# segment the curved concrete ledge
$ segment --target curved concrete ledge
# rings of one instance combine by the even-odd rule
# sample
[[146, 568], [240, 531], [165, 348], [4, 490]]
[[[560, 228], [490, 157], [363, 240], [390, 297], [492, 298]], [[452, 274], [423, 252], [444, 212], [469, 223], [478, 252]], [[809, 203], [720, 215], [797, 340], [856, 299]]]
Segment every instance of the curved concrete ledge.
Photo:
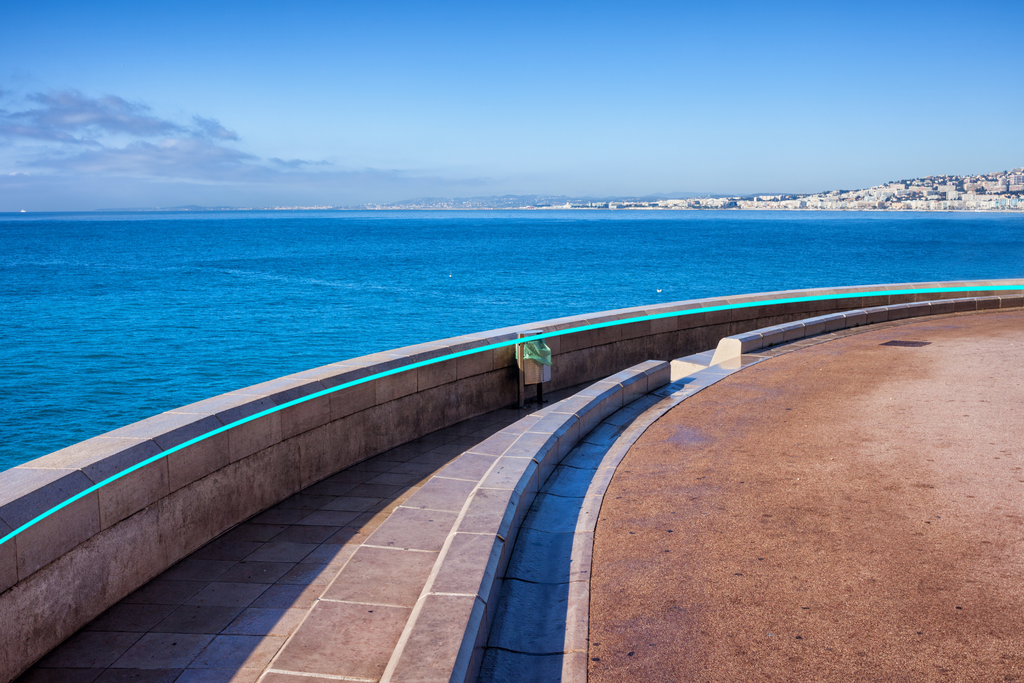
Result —
[[[498, 604], [498, 618], [488, 637], [479, 680], [526, 681], [542, 680], [587, 681], [588, 673], [590, 584], [594, 525], [615, 469], [642, 434], [664, 414], [700, 391], [749, 366], [808, 345], [910, 322], [910, 318], [1021, 307], [1024, 301], [1018, 297], [982, 297], [970, 299], [867, 309], [766, 328], [720, 341], [715, 357], [722, 361], [708, 366], [712, 351], [681, 360], [692, 372], [658, 389], [610, 417], [564, 459], [541, 492], [522, 525], [530, 536], [520, 538], [513, 550], [510, 567], [503, 579], [515, 587], [503, 594]], [[744, 353], [719, 358], [722, 349], [729, 351], [746, 342]], [[803, 335], [784, 338], [794, 330], [803, 330]]]
[[[1004, 293], [998, 305], [1020, 305], [1022, 279], [809, 290], [691, 301], [564, 318], [485, 332], [386, 352], [302, 372], [163, 413], [0, 473], [0, 534], [5, 536], [72, 497], [89, 492], [0, 545], [0, 617], [7, 646], [0, 653], [0, 679], [9, 680], [108, 607], [215, 536], [303, 488], [360, 461], [431, 432], [516, 402], [518, 392], [513, 347], [495, 348], [382, 377], [293, 405], [292, 401], [356, 380], [419, 362], [515, 339], [519, 331], [537, 329], [560, 334], [547, 340], [555, 358], [551, 390], [602, 378], [651, 358], [669, 360], [709, 348], [722, 338], [771, 325], [868, 306], [886, 307], [924, 300]], [[280, 405], [284, 408], [195, 443], [191, 440]], [[167, 455], [99, 489], [90, 489], [113, 475], [170, 450]], [[614, 322], [647, 315], [674, 315], [618, 325]], [[599, 323], [608, 327], [572, 331]], [[774, 302], [809, 297], [815, 300]]]

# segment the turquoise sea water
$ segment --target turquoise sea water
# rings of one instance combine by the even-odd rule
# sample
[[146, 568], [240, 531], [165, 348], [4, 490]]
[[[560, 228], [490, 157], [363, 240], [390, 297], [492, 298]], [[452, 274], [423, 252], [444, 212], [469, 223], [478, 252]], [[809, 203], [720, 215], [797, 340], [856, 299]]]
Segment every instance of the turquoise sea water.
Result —
[[0, 214], [0, 396], [0, 470], [154, 414], [204, 398], [297, 371], [377, 351], [487, 329], [572, 314], [709, 296], [810, 287], [940, 280], [1024, 277], [1024, 217], [1010, 214], [959, 214], [539, 211], [535, 212], [318, 212], [55, 214]]

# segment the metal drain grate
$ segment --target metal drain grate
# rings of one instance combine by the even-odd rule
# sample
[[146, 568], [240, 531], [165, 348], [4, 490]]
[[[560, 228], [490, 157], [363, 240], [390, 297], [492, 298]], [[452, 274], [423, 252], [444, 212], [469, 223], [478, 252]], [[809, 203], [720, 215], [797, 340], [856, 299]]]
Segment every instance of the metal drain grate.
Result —
[[886, 346], [909, 347], [922, 347], [931, 344], [931, 342], [919, 341], [914, 341], [892, 340], [879, 345]]

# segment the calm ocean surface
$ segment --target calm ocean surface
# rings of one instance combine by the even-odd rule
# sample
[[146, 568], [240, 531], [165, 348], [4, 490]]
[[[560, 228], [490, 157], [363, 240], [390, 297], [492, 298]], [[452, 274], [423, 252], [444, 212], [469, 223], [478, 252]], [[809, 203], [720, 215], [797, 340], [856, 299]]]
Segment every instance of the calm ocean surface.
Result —
[[539, 211], [533, 212], [322, 212], [54, 214], [0, 214], [0, 392], [6, 406], [0, 414], [0, 470], [166, 410], [275, 377], [376, 351], [482, 330], [565, 315], [708, 296], [810, 287], [939, 280], [1024, 277], [1024, 215], [962, 214]]

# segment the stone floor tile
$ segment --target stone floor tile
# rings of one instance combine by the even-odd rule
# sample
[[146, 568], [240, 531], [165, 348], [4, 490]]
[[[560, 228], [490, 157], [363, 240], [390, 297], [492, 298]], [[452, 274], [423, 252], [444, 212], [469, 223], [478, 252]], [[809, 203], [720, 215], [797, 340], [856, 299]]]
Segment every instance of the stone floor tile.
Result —
[[472, 492], [477, 487], [477, 482], [439, 477], [434, 477], [403, 503], [404, 507], [455, 512], [461, 511]]
[[222, 582], [238, 582], [273, 583], [295, 566], [293, 562], [254, 562], [247, 561], [238, 563], [217, 579]]
[[316, 549], [318, 544], [308, 543], [298, 543], [271, 541], [261, 545], [261, 546], [244, 559], [248, 562], [300, 562], [311, 552]]
[[273, 507], [273, 509], [297, 509], [314, 510], [318, 509], [325, 503], [329, 501], [332, 496], [328, 495], [319, 495], [302, 492], [290, 496]]
[[544, 493], [537, 495], [528, 517], [523, 522], [523, 529], [530, 528], [557, 533], [571, 533], [575, 531], [585, 500], [584, 498], [565, 498]]
[[251, 521], [257, 524], [289, 525], [294, 523], [306, 515], [306, 511], [299, 509], [279, 509], [271, 508], [256, 516]]
[[83, 630], [90, 631], [133, 632], [147, 632], [161, 620], [175, 609], [175, 605], [161, 605], [133, 604], [121, 602], [113, 606], [86, 626]]
[[573, 547], [576, 535], [572, 532], [554, 533], [536, 529], [522, 528], [517, 535], [515, 549], [505, 572], [505, 577], [538, 583], [569, 583]]
[[250, 541], [242, 541], [221, 537], [209, 543], [190, 556], [194, 559], [213, 560], [230, 560], [237, 561], [243, 559], [261, 546], [262, 542]]
[[123, 603], [136, 604], [179, 605], [183, 603], [209, 584], [205, 581], [175, 581], [156, 579], [146, 584], [122, 600]]
[[327, 483], [349, 485], [357, 485], [366, 481], [377, 474], [366, 471], [359, 471], [349, 468], [327, 478], [319, 483]]
[[585, 496], [593, 479], [597, 475], [597, 470], [558, 466], [554, 470], [545, 484], [544, 492], [560, 496], [581, 498]]
[[381, 498], [393, 498], [405, 491], [406, 485], [380, 484], [375, 484], [363, 483], [350, 490], [347, 495], [358, 497]]
[[262, 594], [268, 588], [267, 584], [233, 582], [213, 582], [187, 600], [185, 604], [192, 605], [223, 606], [247, 606]]
[[30, 669], [16, 679], [12, 683], [93, 683], [98, 677], [104, 673], [105, 669], [101, 668], [41, 668], [37, 666]]
[[485, 653], [478, 680], [487, 681], [560, 681], [563, 667], [563, 654], [536, 655], [492, 649], [488, 649]]
[[378, 604], [406, 606], [412, 607], [422, 592], [426, 580], [438, 557], [439, 553], [363, 546], [357, 550], [324, 594], [322, 599]]
[[256, 683], [262, 671], [261, 669], [186, 669], [175, 683]]
[[269, 672], [261, 679], [261, 683], [336, 683], [338, 678], [329, 678], [305, 674], [293, 674], [274, 670]]
[[305, 492], [316, 495], [324, 495], [334, 497], [344, 494], [357, 484], [351, 483], [337, 483], [326, 481], [321, 481], [306, 488]]
[[363, 530], [362, 527], [353, 524], [345, 527], [328, 539], [302, 561], [323, 562], [323, 558], [318, 556], [324, 546], [341, 546], [349, 544], [361, 544], [372, 532], [372, 530]]
[[497, 456], [472, 453], [465, 453], [445, 467], [440, 473], [442, 477], [479, 482], [497, 460]]
[[185, 669], [176, 669], [108, 669], [97, 679], [95, 683], [174, 683]]
[[262, 524], [250, 522], [245, 522], [226, 533], [220, 538], [226, 538], [235, 541], [244, 541], [263, 542], [268, 541], [287, 527], [285, 524]]
[[408, 486], [417, 483], [425, 476], [407, 472], [401, 473], [397, 473], [393, 471], [381, 473], [366, 482], [365, 485]]
[[298, 525], [321, 526], [333, 526], [339, 528], [350, 523], [359, 513], [347, 511], [325, 510], [315, 510], [296, 523]]
[[347, 468], [351, 472], [356, 473], [371, 474], [370, 478], [384, 472], [387, 472], [395, 466], [395, 461], [382, 460], [380, 457], [374, 457]]
[[487, 646], [524, 653], [543, 654], [562, 651], [564, 643], [569, 589], [570, 584], [536, 584], [514, 579], [506, 579], [503, 583], [502, 592]]
[[303, 559], [297, 568], [304, 564], [343, 564], [355, 549], [368, 535], [351, 534], [344, 534], [340, 532], [331, 538], [345, 538], [347, 542], [342, 544], [326, 542], [319, 545]]
[[[338, 531], [344, 525], [310, 525], [302, 524], [288, 527], [272, 539], [274, 542], [321, 543]], [[332, 496], [330, 500], [336, 500]]]
[[291, 634], [306, 615], [309, 610], [299, 609], [247, 608], [230, 624], [222, 632], [226, 635], [239, 635], [260, 636], [264, 635], [281, 636], [287, 636]]
[[324, 505], [321, 509], [354, 512], [362, 512], [374, 508], [380, 504], [383, 499], [379, 498], [369, 497], [347, 496], [335, 496], [331, 501]]
[[233, 560], [203, 560], [189, 557], [174, 565], [160, 575], [160, 579], [175, 580], [188, 580], [209, 582], [216, 579], [237, 562]]
[[340, 569], [340, 564], [301, 563], [296, 565], [276, 582], [278, 584], [301, 585], [326, 584], [335, 577]]
[[[450, 460], [466, 451], [469, 446], [462, 445], [457, 443], [458, 437], [445, 444], [440, 445], [432, 449], [429, 453], [448, 457]], [[470, 444], [475, 446], [475, 442]]]
[[288, 609], [286, 608], [308, 609], [317, 601], [324, 590], [324, 584], [302, 585], [284, 585], [279, 584], [268, 587], [256, 600], [251, 603], [250, 607]]
[[403, 462], [391, 470], [392, 473], [401, 474], [416, 474], [424, 476], [432, 474], [438, 470], [437, 466], [427, 463], [423, 463]]
[[378, 511], [368, 511], [360, 514], [349, 524], [347, 528], [356, 529], [363, 533], [368, 535], [377, 529], [391, 514], [400, 504], [395, 502], [383, 509]]
[[36, 665], [41, 668], [107, 668], [143, 637], [141, 633], [80, 631], [48, 654]]
[[477, 445], [469, 449], [470, 452], [493, 456], [500, 456], [518, 439], [521, 434], [517, 432], [498, 432], [489, 437], [484, 441]]
[[398, 548], [439, 551], [454, 523], [457, 515], [453, 513], [399, 508], [373, 532], [366, 542], [366, 544]]
[[287, 639], [282, 636], [218, 635], [195, 659], [188, 668], [195, 669], [264, 669]]
[[183, 605], [177, 608], [157, 625], [150, 632], [169, 633], [186, 633], [217, 634], [235, 618], [245, 608], [238, 606]]
[[149, 633], [144, 636], [110, 666], [113, 668], [140, 669], [162, 669], [185, 668], [212, 640], [214, 636], [205, 634]]
[[452, 461], [466, 449], [461, 449], [454, 453], [441, 453], [433, 450], [418, 456], [409, 462], [418, 464], [430, 464], [436, 466], [442, 466]]
[[380, 677], [384, 670], [411, 612], [411, 608], [364, 605], [335, 602], [318, 602], [275, 660], [274, 669], [306, 673], [354, 677], [375, 680]]

